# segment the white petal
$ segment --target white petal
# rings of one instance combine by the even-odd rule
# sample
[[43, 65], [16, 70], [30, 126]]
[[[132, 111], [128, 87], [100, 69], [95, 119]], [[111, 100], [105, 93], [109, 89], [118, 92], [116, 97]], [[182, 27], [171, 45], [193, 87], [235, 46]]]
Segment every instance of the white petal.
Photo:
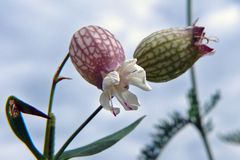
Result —
[[115, 116], [120, 113], [120, 109], [118, 108], [114, 108], [114, 106], [111, 110], [111, 111], [114, 115]]
[[146, 80], [146, 73], [144, 69], [136, 64], [135, 67], [137, 70], [134, 72], [128, 75], [128, 83], [138, 87], [144, 90], [148, 91], [152, 89], [149, 85]]
[[119, 75], [117, 71], [113, 71], [109, 73], [108, 73], [104, 79], [103, 80], [102, 86], [103, 90], [107, 90], [111, 88], [112, 86], [117, 85], [119, 84], [120, 80], [120, 79]]
[[103, 108], [107, 110], [111, 110], [112, 107], [111, 98], [106, 92], [104, 92], [100, 95], [100, 99], [99, 100], [102, 107], [103, 105]]
[[113, 107], [112, 101], [111, 98], [111, 94], [110, 96], [107, 92], [103, 92], [100, 96], [100, 103], [103, 108], [112, 112], [114, 115], [115, 116], [120, 113], [120, 109], [118, 108]]
[[137, 60], [138, 59], [129, 59], [131, 60], [126, 60], [121, 66], [121, 68], [125, 68], [129, 66], [129, 65], [133, 65], [136, 64]]
[[132, 60], [127, 60], [120, 66], [118, 70], [121, 75], [127, 75], [132, 72], [136, 70], [134, 67], [135, 63], [136, 65], [137, 59], [130, 59]]
[[122, 92], [116, 91], [113, 93], [122, 105], [123, 106], [125, 110], [137, 110], [140, 105], [139, 103], [136, 95], [127, 90], [126, 90]]

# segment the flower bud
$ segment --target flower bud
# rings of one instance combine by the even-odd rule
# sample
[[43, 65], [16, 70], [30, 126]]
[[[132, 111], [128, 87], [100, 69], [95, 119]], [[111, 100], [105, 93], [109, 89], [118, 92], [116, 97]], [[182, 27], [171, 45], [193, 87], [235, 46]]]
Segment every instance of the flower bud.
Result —
[[176, 28], [166, 29], [159, 31], [153, 33], [147, 37], [143, 39], [136, 49], [133, 57], [138, 59], [137, 64], [145, 69], [146, 75], [148, 81], [157, 82], [165, 82], [174, 79], [182, 74], [188, 69], [201, 57], [206, 54], [213, 52], [213, 49], [202, 43], [205, 38], [208, 43], [209, 39], [205, 37], [204, 27], [195, 26], [195, 23], [194, 25], [183, 28]]
[[74, 34], [72, 38], [70, 46], [69, 51], [70, 56], [73, 63], [78, 72], [82, 75], [82, 77], [90, 83], [96, 86], [100, 89], [102, 89], [102, 82], [104, 77], [110, 72], [116, 69], [125, 61], [125, 57], [123, 49], [119, 41], [115, 39], [114, 35], [109, 32], [109, 31], [98, 26], [94, 26], [90, 25], [82, 28], [76, 32]]

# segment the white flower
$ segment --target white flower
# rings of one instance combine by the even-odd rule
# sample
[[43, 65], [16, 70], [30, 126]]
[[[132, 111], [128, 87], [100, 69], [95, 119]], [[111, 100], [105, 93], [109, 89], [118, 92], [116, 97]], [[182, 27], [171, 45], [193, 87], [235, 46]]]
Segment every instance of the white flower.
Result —
[[129, 85], [130, 84], [138, 87], [142, 89], [147, 91], [151, 90], [151, 87], [147, 84], [146, 79], [146, 73], [144, 69], [136, 64], [137, 60], [136, 59], [132, 59], [132, 60], [125, 61], [122, 65], [115, 70], [107, 74], [103, 80], [102, 87], [103, 92], [100, 97], [100, 103], [103, 107], [104, 108], [111, 111], [115, 116], [120, 112], [120, 108], [113, 107], [112, 98], [115, 96], [124, 108], [126, 110], [137, 110], [140, 105], [136, 95], [128, 91]]

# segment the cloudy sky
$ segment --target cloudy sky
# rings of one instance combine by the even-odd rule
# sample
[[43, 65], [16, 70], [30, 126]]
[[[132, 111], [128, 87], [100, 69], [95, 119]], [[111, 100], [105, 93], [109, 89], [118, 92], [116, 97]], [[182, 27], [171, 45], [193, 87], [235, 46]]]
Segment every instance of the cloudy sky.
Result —
[[[0, 159], [17, 160], [15, 159], [34, 160], [33, 156], [21, 142], [15, 137], [7, 123], [4, 108], [6, 99], [10, 95], [14, 95], [46, 112], [47, 108], [49, 93], [52, 77], [57, 67], [67, 52], [72, 34], [81, 27], [92, 24], [101, 26], [111, 31], [123, 45], [127, 58], [131, 58], [135, 48], [141, 39], [153, 32], [165, 28], [186, 26], [185, 0], [176, 1], [158, 0], [123, 0], [119, 1], [107, 0], [94, 1], [90, 0], [81, 1], [75, 0], [48, 1], [44, 0], [0, 0], [0, 103], [1, 107], [0, 114]], [[196, 63], [197, 80], [201, 103], [217, 90], [221, 90], [222, 98], [218, 106], [209, 116], [214, 122], [214, 131], [209, 135], [209, 139], [215, 159], [222, 160], [228, 159], [235, 160], [239, 159], [240, 153], [240, 147], [223, 143], [217, 138], [217, 134], [240, 129], [240, 120], [239, 116], [240, 108], [239, 98], [240, 94], [239, 46], [240, 36], [240, 2], [236, 0], [193, 1], [193, 18], [200, 18], [198, 24], [206, 27], [207, 36], [216, 36], [220, 39], [220, 43], [209, 43], [217, 50], [213, 56], [205, 56]], [[175, 110], [185, 113], [188, 103], [185, 96], [190, 86], [189, 71], [180, 77], [167, 83], [158, 84], [150, 83], [153, 89], [151, 92], [144, 92], [135, 87], [130, 88], [138, 97], [141, 102], [141, 107], [138, 111], [127, 112], [122, 109], [118, 117], [114, 117], [108, 112], [103, 110], [76, 138], [69, 148], [78, 147], [105, 136], [127, 125], [143, 115], [147, 116], [137, 129], [113, 147], [99, 154], [83, 159], [90, 160], [106, 160], [114, 158], [116, 160], [128, 159], [132, 160], [136, 159], [144, 145], [150, 143], [150, 133], [154, 132], [153, 126], [161, 119], [166, 118], [168, 114]], [[62, 72], [64, 76], [72, 77], [74, 80], [61, 82], [57, 89], [53, 111], [57, 118], [56, 151], [68, 137], [88, 115], [92, 113], [99, 104], [99, 96], [101, 92], [95, 87], [83, 80], [69, 61]], [[177, 135], [165, 149], [160, 159], [165, 160], [173, 160], [177, 158], [184, 160], [207, 160], [204, 148], [198, 133], [192, 126], [188, 126]], [[42, 149], [44, 136], [45, 120], [35, 117], [25, 116], [26, 123], [37, 147]]]

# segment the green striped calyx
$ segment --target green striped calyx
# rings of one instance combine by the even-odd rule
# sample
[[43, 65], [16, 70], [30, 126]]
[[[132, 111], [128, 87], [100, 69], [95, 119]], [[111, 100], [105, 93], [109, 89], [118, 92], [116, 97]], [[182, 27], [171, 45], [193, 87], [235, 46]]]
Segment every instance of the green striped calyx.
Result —
[[134, 58], [137, 58], [137, 64], [145, 69], [146, 75], [148, 81], [157, 82], [165, 82], [174, 79], [182, 74], [188, 69], [201, 57], [206, 54], [212, 53], [213, 49], [209, 47], [205, 44], [202, 43], [205, 38], [209, 42], [209, 39], [205, 37], [204, 27], [195, 26], [195, 24], [184, 28], [173, 28], [161, 30], [153, 33], [143, 39], [137, 47], [134, 53]]

